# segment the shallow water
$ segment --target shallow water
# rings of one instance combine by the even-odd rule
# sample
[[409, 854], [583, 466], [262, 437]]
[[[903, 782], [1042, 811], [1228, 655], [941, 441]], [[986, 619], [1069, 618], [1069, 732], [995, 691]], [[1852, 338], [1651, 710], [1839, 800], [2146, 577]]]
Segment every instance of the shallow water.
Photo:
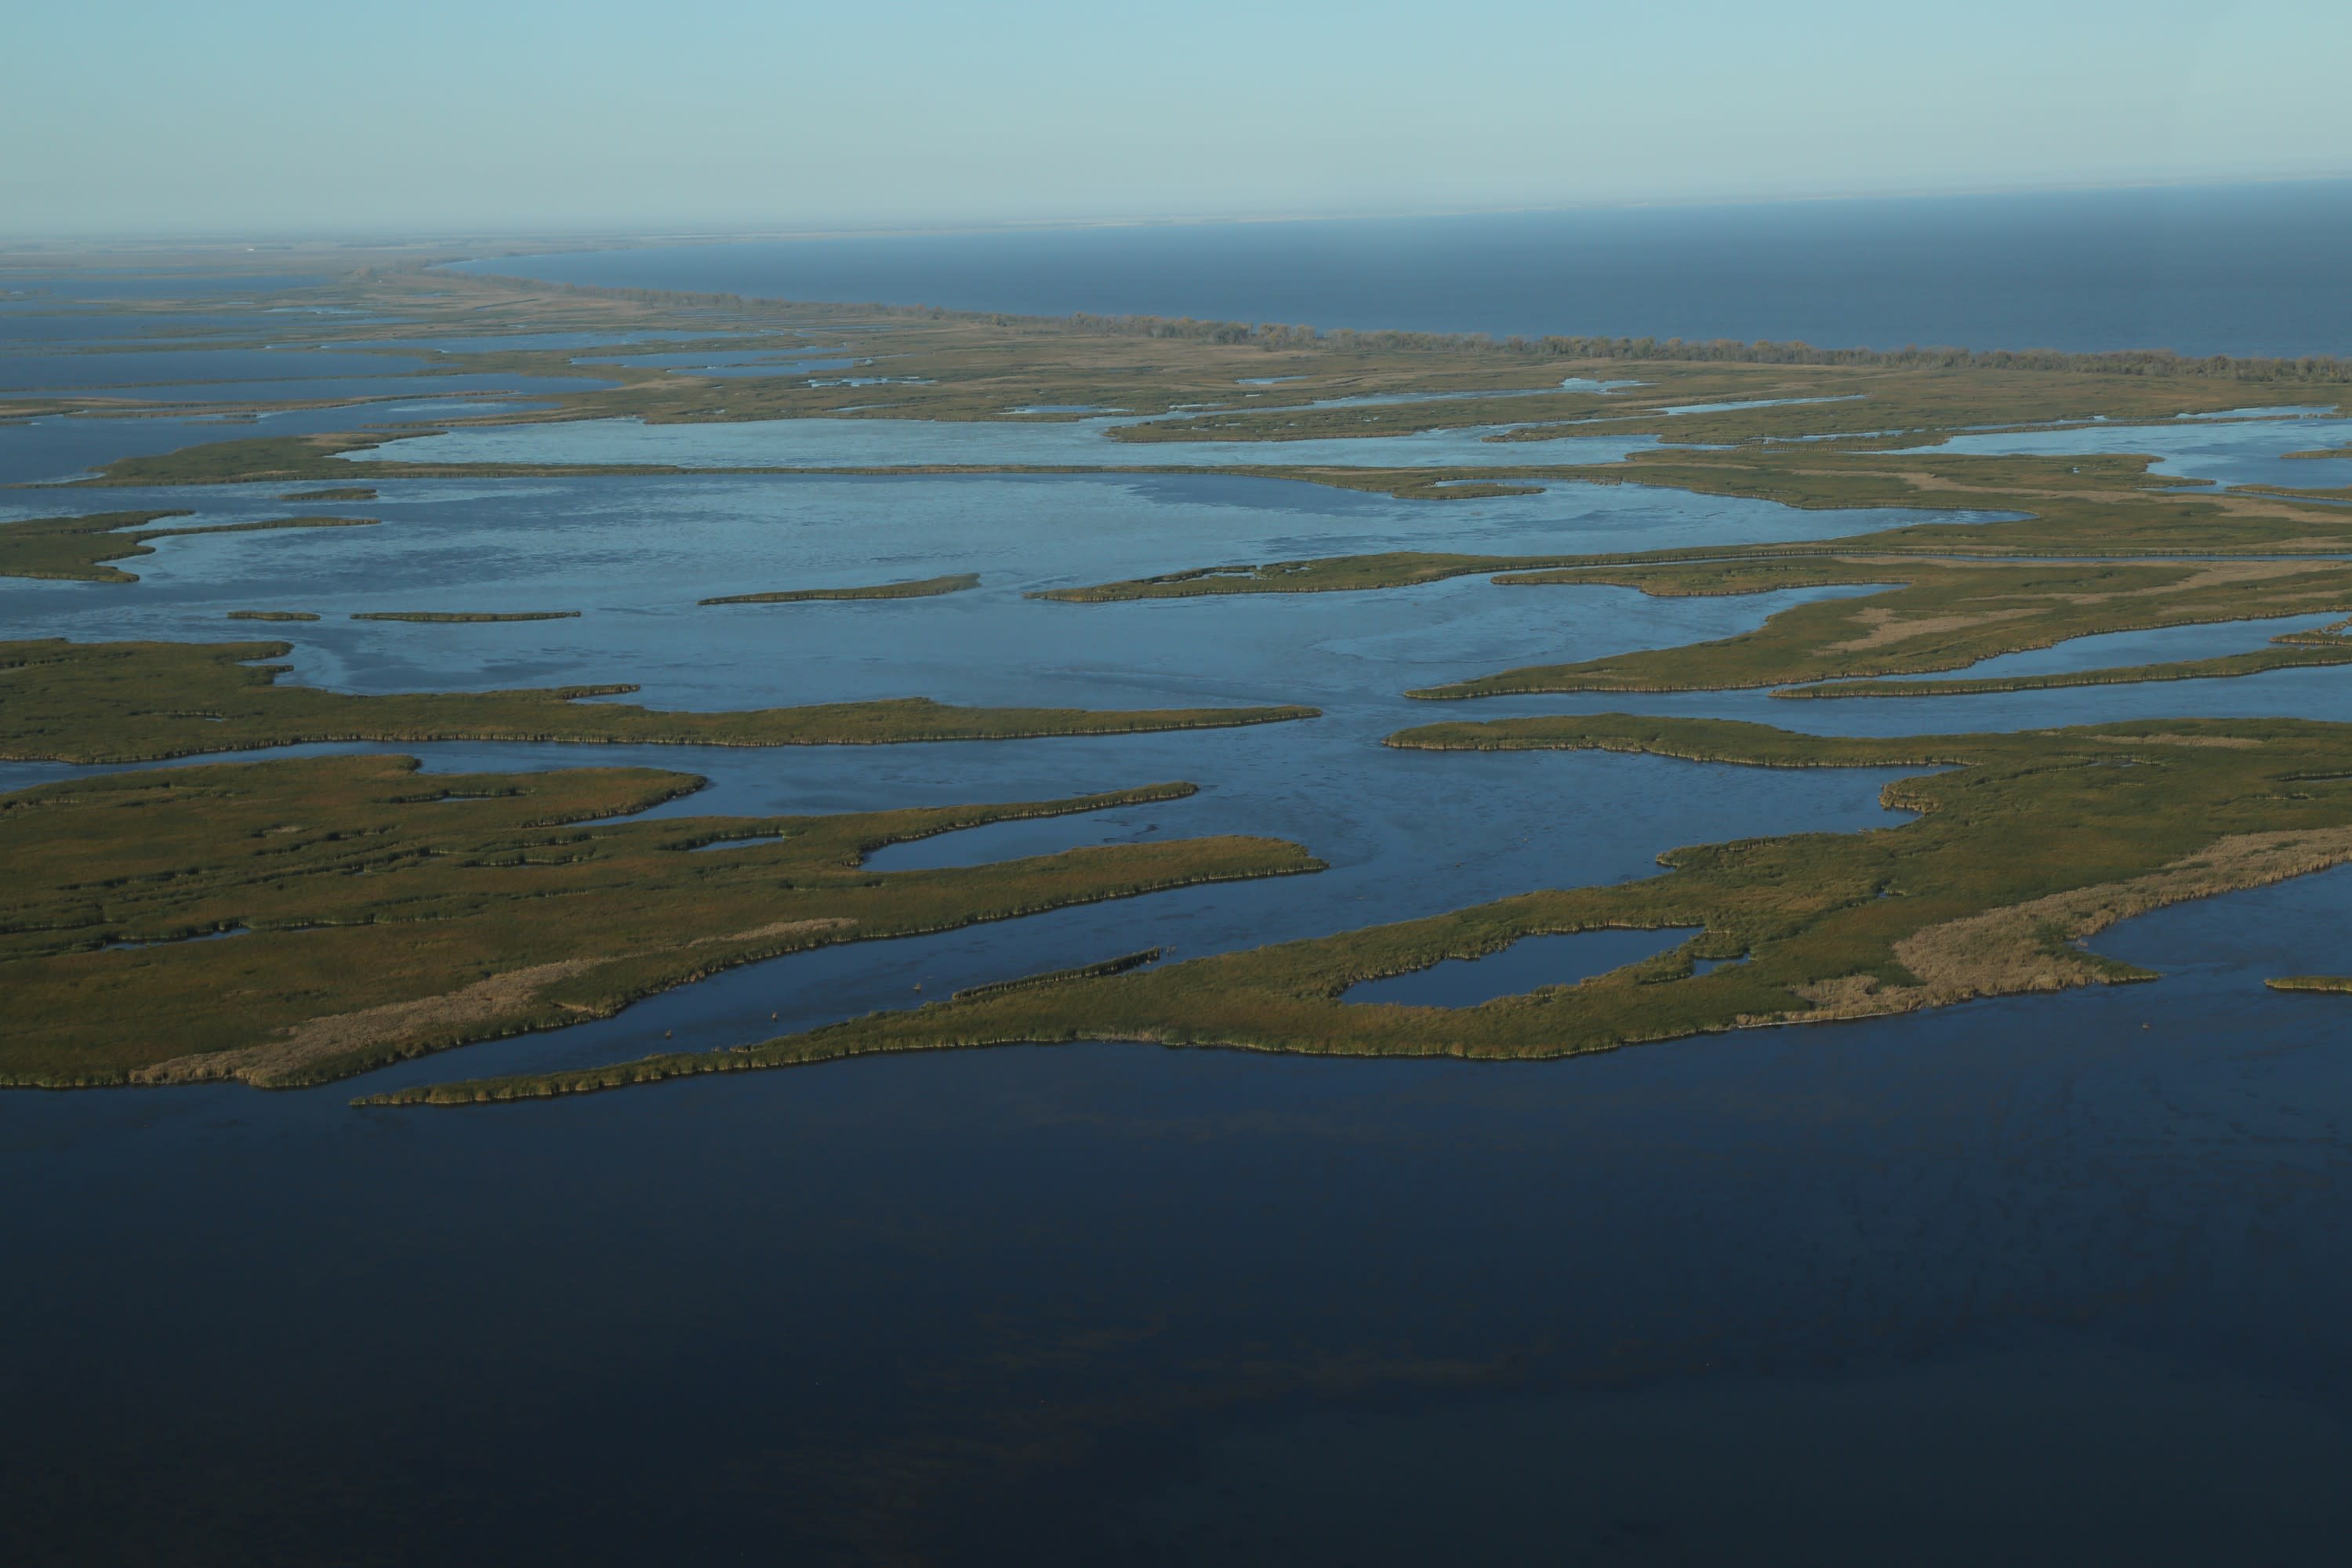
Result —
[[2204, 479], [2224, 486], [2257, 485], [2317, 489], [2346, 482], [2337, 465], [2308, 459], [2287, 460], [2287, 453], [2352, 445], [2352, 419], [2299, 417], [2256, 419], [2227, 424], [2179, 421], [2153, 426], [2104, 425], [2064, 430], [1970, 434], [1953, 437], [1942, 448], [1953, 452], [1999, 455], [2153, 454], [2158, 458], [2151, 472]]
[[[1400, 658], [1392, 688], [1446, 680], [1580, 637], [1596, 653], [1621, 638], [1685, 640], [1685, 628], [1748, 626], [1784, 598], [1662, 600], [1612, 588], [1488, 590], [1478, 577], [1380, 595], [1269, 595], [1086, 607], [1024, 599], [1025, 593], [1208, 564], [1422, 547], [1510, 553], [1601, 552], [1816, 536], [1821, 515], [1764, 502], [1624, 486], [1557, 485], [1539, 495], [1429, 503], [1285, 481], [1209, 475], [757, 476], [594, 477], [508, 481], [382, 480], [355, 468], [378, 499], [328, 510], [383, 519], [377, 529], [169, 538], [135, 562], [139, 591], [67, 583], [0, 583], [0, 611], [27, 634], [206, 636], [231, 608], [301, 608], [335, 616], [295, 638], [321, 661], [305, 674], [339, 684], [513, 684], [531, 672], [624, 661], [665, 702], [710, 707], [777, 700], [780, 689], [930, 693], [961, 700], [1069, 700], [1072, 681], [1108, 690], [1156, 681], [1171, 696], [1214, 682], [1278, 691], [1303, 649], [1344, 667]], [[111, 489], [98, 493], [109, 508], [189, 509], [191, 526], [285, 515], [279, 485]], [[933, 599], [701, 606], [697, 599], [760, 590], [852, 585], [961, 571], [982, 575], [979, 590]], [[423, 626], [338, 624], [349, 612], [421, 607], [468, 610], [583, 609], [576, 624]], [[1486, 631], [1421, 639], [1413, 627], [1465, 615]], [[65, 497], [36, 490], [0, 502], [26, 517], [56, 509]], [[1842, 513], [1858, 527], [1883, 526], [1934, 513]]]
[[[660, 464], [687, 468], [849, 468], [994, 464], [1129, 468], [1248, 466], [1419, 467], [1520, 467], [1614, 462], [1659, 444], [1654, 437], [1551, 437], [1534, 441], [1486, 439], [1523, 426], [1488, 426], [1369, 436], [1271, 441], [1119, 441], [1110, 432], [1143, 421], [1136, 416], [1104, 415], [1054, 423], [823, 418], [660, 425], [616, 419], [455, 430], [349, 456], [352, 461]], [[1937, 449], [1986, 455], [2145, 454], [2155, 458], [2151, 472], [2222, 486], [2319, 487], [2335, 483], [2329, 465], [2286, 455], [2352, 444], [2352, 419], [2305, 417], [2179, 421], [1955, 435]], [[1401, 395], [1375, 395], [1301, 406], [1414, 401]], [[1757, 405], [1693, 405], [1670, 414]]]
[[458, 430], [405, 442], [391, 452], [349, 454], [355, 464], [384, 458], [416, 463], [662, 464], [690, 468], [767, 467], [797, 468], [1001, 464], [1101, 468], [1189, 468], [1257, 465], [1381, 467], [1495, 466], [1610, 462], [1656, 444], [1650, 437], [1561, 437], [1546, 441], [1538, 448], [1482, 438], [1510, 426], [1474, 426], [1390, 436], [1289, 440], [1117, 442], [1105, 432], [1133, 418], [1087, 418], [1055, 423], [901, 420], [877, 417], [649, 425], [627, 418]]

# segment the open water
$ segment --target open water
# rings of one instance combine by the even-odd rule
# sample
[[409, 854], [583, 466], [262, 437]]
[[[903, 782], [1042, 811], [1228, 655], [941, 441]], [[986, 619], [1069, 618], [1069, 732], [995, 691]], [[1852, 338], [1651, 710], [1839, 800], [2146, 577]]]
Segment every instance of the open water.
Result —
[[2190, 354], [2293, 355], [2352, 353], [2352, 306], [2342, 259], [2352, 238], [2352, 180], [1716, 206], [1635, 207], [1418, 218], [1142, 225], [666, 246], [478, 261], [477, 269], [573, 282], [831, 300], [868, 300], [1037, 314], [1133, 313], [1368, 329], [1788, 340], [1836, 347], [1927, 344], [2090, 351], [2166, 348]]

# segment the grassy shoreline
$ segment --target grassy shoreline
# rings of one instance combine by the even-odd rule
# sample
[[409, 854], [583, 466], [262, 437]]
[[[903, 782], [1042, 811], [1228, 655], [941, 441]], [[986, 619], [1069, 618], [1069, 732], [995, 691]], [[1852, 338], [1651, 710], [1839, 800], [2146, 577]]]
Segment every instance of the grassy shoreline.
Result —
[[511, 612], [353, 612], [348, 618], [357, 621], [414, 623], [418, 624], [472, 624], [544, 621], [581, 617], [583, 612], [576, 610]]
[[626, 684], [480, 692], [359, 695], [278, 684], [289, 666], [255, 663], [291, 652], [286, 642], [81, 644], [51, 640], [0, 644], [0, 671], [9, 675], [7, 701], [0, 705], [0, 758], [93, 763], [135, 763], [266, 747], [329, 742], [469, 741], [736, 746], [851, 745], [1141, 733], [1291, 721], [1319, 716], [1317, 709], [1293, 706], [1124, 710], [961, 707], [914, 698], [733, 711], [667, 711], [587, 699], [625, 695], [637, 689]]
[[[0, 1086], [58, 1088], [237, 1079], [267, 1088], [315, 1084], [433, 1050], [609, 1016], [644, 996], [748, 963], [836, 942], [911, 935], [1208, 882], [1315, 871], [1321, 864], [1285, 841], [1229, 836], [1096, 847], [974, 867], [875, 873], [864, 858], [882, 846], [992, 823], [1181, 799], [1195, 790], [1181, 782], [1053, 800], [785, 817], [639, 817], [646, 808], [700, 788], [698, 776], [644, 769], [572, 769], [518, 774], [422, 774], [414, 758], [376, 755], [275, 760], [114, 774], [0, 795], [0, 848], [12, 870], [0, 904], [0, 982], [9, 996], [10, 1026], [0, 1037]], [[690, 852], [715, 842], [736, 845], [723, 855]]]
[[150, 541], [164, 538], [277, 531], [373, 526], [377, 519], [305, 516], [225, 524], [164, 527], [143, 526], [160, 520], [192, 515], [182, 509], [40, 518], [0, 524], [0, 577], [126, 584], [139, 582], [137, 575], [107, 563], [113, 561], [153, 554]]
[[[1596, 749], [1764, 767], [1942, 767], [1886, 786], [1883, 804], [1920, 814], [1910, 822], [1853, 834], [1801, 834], [1685, 847], [1662, 855], [1663, 874], [1641, 882], [1528, 893], [1448, 914], [1154, 967], [992, 991], [721, 1051], [667, 1054], [592, 1068], [431, 1085], [362, 1098], [361, 1104], [455, 1105], [589, 1092], [698, 1074], [796, 1066], [878, 1052], [1114, 1038], [1324, 1055], [1538, 1059], [1739, 1028], [1885, 1016], [1970, 999], [2153, 978], [2078, 945], [2116, 921], [2168, 904], [2307, 873], [2352, 860], [2352, 726], [2287, 721], [2166, 721], [2005, 734], [1827, 739], [1741, 722], [1612, 714], [1429, 727], [1391, 736], [1390, 744], [1433, 750]], [[1702, 933], [1664, 954], [1578, 983], [1456, 1009], [1349, 1003], [1339, 999], [1358, 982], [1492, 952], [1528, 934], [1696, 926]], [[1700, 974], [1696, 959], [1746, 957]]]
[[786, 590], [702, 598], [697, 602], [700, 605], [884, 600], [942, 596], [976, 588], [982, 578], [974, 572], [921, 579], [852, 587]]
[[1864, 680], [1780, 688], [1770, 692], [1774, 698], [1837, 700], [1856, 698], [1945, 697], [2213, 679], [2231, 679], [2290, 668], [2320, 668], [2352, 662], [2352, 645], [2338, 647], [2280, 647], [2215, 658], [2032, 675], [1956, 679]]

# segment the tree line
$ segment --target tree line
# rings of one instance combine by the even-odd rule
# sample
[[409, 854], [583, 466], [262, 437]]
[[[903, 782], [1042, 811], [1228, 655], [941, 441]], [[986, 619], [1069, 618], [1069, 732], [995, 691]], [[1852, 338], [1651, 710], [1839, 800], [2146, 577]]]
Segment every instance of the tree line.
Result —
[[[1681, 362], [1933, 369], [1988, 369], [2269, 382], [2352, 383], [2352, 360], [2338, 356], [2284, 358], [2182, 355], [2166, 349], [2081, 353], [2052, 350], [1974, 350], [1948, 346], [1823, 349], [1802, 342], [1619, 336], [1525, 336], [1339, 329], [1321, 332], [1308, 325], [1079, 312], [1060, 319], [951, 310], [938, 307], [865, 303], [848, 307], [884, 317], [982, 321], [1000, 326], [1055, 328], [1079, 334], [1172, 339], [1280, 350], [1322, 346], [1347, 353], [1420, 352], [1477, 353], [1563, 361]], [[477, 280], [653, 304], [791, 310], [795, 302], [733, 294], [562, 284], [492, 274], [472, 274]]]
[[1579, 361], [1651, 361], [1901, 368], [2052, 371], [2156, 377], [2203, 377], [2266, 382], [2352, 382], [2352, 360], [2334, 355], [2285, 358], [2181, 355], [2168, 349], [2074, 353], [2053, 350], [1974, 350], [1948, 346], [1822, 349], [1807, 343], [1621, 336], [1509, 336], [1340, 329], [1319, 332], [1311, 327], [1143, 316], [1109, 317], [1077, 313], [1067, 320], [1079, 331], [1296, 348], [1318, 344], [1345, 352], [1486, 352], [1526, 357]]

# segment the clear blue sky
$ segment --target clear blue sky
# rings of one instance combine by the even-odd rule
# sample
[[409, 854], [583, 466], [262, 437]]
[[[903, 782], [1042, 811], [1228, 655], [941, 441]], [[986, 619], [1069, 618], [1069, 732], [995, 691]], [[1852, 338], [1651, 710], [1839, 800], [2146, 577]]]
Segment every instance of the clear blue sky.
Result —
[[1993, 0], [1936, 5], [1820, 0], [1622, 0], [1585, 3], [1192, 0], [1168, 4], [782, 0], [422, 0], [371, 6], [325, 0], [22, 0], [0, 33], [0, 233], [16, 238], [64, 234], [666, 227], [776, 229], [894, 222], [1411, 210], [1945, 190], [2249, 175], [2352, 174], [2352, 5], [2344, 0]]

